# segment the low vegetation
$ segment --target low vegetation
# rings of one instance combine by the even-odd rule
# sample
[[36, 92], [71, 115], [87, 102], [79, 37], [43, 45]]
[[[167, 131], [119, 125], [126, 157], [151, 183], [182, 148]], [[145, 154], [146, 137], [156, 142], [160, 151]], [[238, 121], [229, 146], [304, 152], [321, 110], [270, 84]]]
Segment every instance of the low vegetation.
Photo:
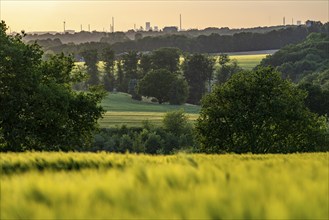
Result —
[[328, 219], [328, 153], [277, 155], [205, 155], [199, 154], [189, 155], [181, 154], [169, 156], [155, 156], [124, 154], [124, 155], [100, 153], [26, 153], [2, 153], [0, 162], [1, 176], [0, 182], [1, 188], [0, 219], [124, 219], [137, 218], [157, 219], [162, 218], [191, 219]]

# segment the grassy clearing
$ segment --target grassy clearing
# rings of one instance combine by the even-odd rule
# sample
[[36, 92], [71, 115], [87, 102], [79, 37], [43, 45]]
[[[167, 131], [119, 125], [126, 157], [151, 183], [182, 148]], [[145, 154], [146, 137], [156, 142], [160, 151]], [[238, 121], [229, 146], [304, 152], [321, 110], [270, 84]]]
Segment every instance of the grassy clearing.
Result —
[[[106, 112], [103, 117], [104, 118], [99, 121], [100, 126], [104, 128], [106, 128], [118, 126], [125, 125], [129, 127], [137, 127], [142, 125], [143, 121], [147, 121], [154, 125], [159, 126], [162, 124], [163, 116], [164, 118], [165, 113], [161, 112]], [[186, 114], [186, 115], [190, 121], [194, 122], [198, 118], [198, 114]]]
[[120, 93], [110, 93], [102, 102], [101, 104], [107, 112], [105, 114], [103, 119], [99, 120], [100, 126], [105, 128], [110, 127], [120, 126], [124, 124], [128, 126], [141, 126], [143, 121], [147, 120], [151, 123], [156, 125], [160, 125], [163, 117], [165, 113], [171, 111], [175, 110], [182, 109], [187, 113], [188, 118], [192, 121], [197, 119], [200, 108], [200, 106], [190, 105], [177, 105], [161, 104], [153, 103], [147, 100], [140, 101], [132, 100], [130, 94]]
[[186, 218], [202, 219], [206, 218], [221, 219], [328, 219], [328, 153], [277, 155], [187, 155], [183, 154], [170, 156], [126, 155], [99, 153], [10, 153], [1, 155], [1, 215], [1, 219], [17, 218], [26, 219], [94, 219], [98, 218], [109, 219], [145, 218], [153, 219]]
[[187, 113], [199, 113], [200, 107], [200, 106], [191, 105], [185, 104], [187, 105], [175, 105], [163, 104], [153, 103], [148, 100], [144, 99], [145, 100], [141, 101], [132, 100], [130, 95], [125, 93], [110, 93], [102, 102], [101, 104], [104, 108], [106, 111], [119, 112], [162, 112], [162, 113], [174, 110], [182, 109]]
[[251, 55], [232, 55], [231, 54], [230, 59], [236, 59], [238, 63], [238, 65], [242, 67], [243, 69], [250, 70], [257, 66], [260, 62], [261, 60], [267, 56], [267, 54], [257, 54], [253, 55], [253, 54]]

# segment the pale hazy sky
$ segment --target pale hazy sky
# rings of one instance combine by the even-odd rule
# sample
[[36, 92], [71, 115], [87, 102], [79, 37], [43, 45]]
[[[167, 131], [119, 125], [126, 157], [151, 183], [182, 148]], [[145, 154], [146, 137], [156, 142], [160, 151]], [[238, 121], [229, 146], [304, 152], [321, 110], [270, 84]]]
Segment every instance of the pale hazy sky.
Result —
[[80, 25], [82, 25], [84, 30], [88, 30], [88, 24], [90, 24], [92, 30], [109, 30], [112, 16], [115, 18], [115, 31], [126, 31], [133, 28], [135, 23], [137, 27], [143, 26], [145, 29], [145, 21], [151, 22], [151, 26], [159, 26], [160, 29], [166, 26], [179, 26], [179, 14], [182, 14], [182, 25], [183, 29], [196, 28], [202, 29], [208, 27], [226, 27], [235, 28], [277, 25], [282, 24], [284, 16], [287, 24], [291, 24], [293, 18], [294, 24], [298, 19], [304, 23], [308, 19], [324, 22], [328, 22], [329, 18], [329, 0], [256, 0], [252, 1], [244, 0], [239, 1], [235, 0], [226, 1], [222, 0], [211, 0], [205, 1], [199, 0], [185, 0], [181, 1], [169, 0], [155, 1], [157, 0], [146, 0], [142, 1], [134, 0], [123, 0], [119, 1], [107, 0], [100, 0], [96, 1], [88, 0], [37, 0], [33, 1], [25, 0], [0, 0], [0, 16], [13, 31], [19, 31], [24, 30], [28, 32], [35, 31], [63, 31], [63, 21], [66, 21], [66, 29], [72, 29], [80, 32]]

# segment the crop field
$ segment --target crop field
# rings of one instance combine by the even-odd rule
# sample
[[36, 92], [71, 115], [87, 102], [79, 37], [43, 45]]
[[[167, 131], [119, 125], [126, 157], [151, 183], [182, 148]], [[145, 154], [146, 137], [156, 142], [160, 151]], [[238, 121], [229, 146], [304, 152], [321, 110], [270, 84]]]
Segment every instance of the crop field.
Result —
[[259, 63], [260, 65], [260, 61], [268, 55], [266, 54], [255, 54], [250, 55], [233, 55], [229, 56], [231, 60], [232, 59], [236, 59], [239, 66], [241, 66], [243, 69], [250, 70], [257, 66]]
[[163, 117], [165, 113], [170, 111], [182, 109], [186, 112], [188, 117], [191, 121], [195, 121], [197, 119], [200, 108], [199, 106], [191, 105], [174, 105], [153, 103], [147, 100], [140, 101], [132, 100], [130, 94], [120, 93], [110, 93], [102, 102], [101, 104], [107, 112], [104, 114], [103, 119], [99, 120], [100, 127], [104, 127], [105, 128], [119, 126], [124, 124], [128, 126], [138, 126], [142, 125], [142, 122], [146, 120], [153, 124], [158, 125], [162, 122]]
[[328, 167], [329, 153], [292, 154], [288, 155], [240, 155], [230, 154], [226, 155], [180, 154], [169, 156], [158, 156], [123, 154], [91, 153], [46, 153], [28, 152], [26, 153], [2, 153], [0, 162], [1, 174], [1, 190], [0, 215], [1, 219], [127, 219], [135, 218], [160, 219], [304, 219], [328, 219], [329, 208], [328, 184], [329, 172]]

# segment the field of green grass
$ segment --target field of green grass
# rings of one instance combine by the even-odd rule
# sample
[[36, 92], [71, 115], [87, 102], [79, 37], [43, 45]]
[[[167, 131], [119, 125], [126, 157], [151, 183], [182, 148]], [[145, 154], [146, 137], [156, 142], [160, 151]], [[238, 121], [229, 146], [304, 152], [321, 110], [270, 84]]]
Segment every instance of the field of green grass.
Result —
[[102, 102], [101, 104], [107, 112], [104, 114], [103, 118], [99, 122], [100, 126], [105, 128], [119, 126], [124, 124], [128, 126], [138, 126], [142, 125], [142, 122], [147, 120], [151, 123], [156, 125], [160, 125], [163, 117], [165, 113], [170, 111], [182, 109], [187, 113], [188, 118], [192, 121], [197, 119], [200, 108], [200, 106], [190, 105], [174, 105], [153, 103], [147, 100], [140, 101], [132, 100], [130, 94], [120, 93], [110, 93]]
[[243, 69], [250, 70], [252, 69], [259, 64], [261, 60], [267, 56], [267, 54], [254, 54], [250, 55], [233, 55], [229, 56], [231, 60], [232, 59], [236, 59], [238, 63], [238, 65], [242, 67]]
[[281, 155], [197, 155], [181, 154], [169, 156], [151, 156], [145, 155], [93, 153], [2, 153], [0, 162], [1, 174], [0, 182], [1, 186], [0, 219], [130, 219], [135, 218], [142, 219], [291, 219], [328, 219], [329, 208], [328, 185], [328, 153], [316, 153]]

